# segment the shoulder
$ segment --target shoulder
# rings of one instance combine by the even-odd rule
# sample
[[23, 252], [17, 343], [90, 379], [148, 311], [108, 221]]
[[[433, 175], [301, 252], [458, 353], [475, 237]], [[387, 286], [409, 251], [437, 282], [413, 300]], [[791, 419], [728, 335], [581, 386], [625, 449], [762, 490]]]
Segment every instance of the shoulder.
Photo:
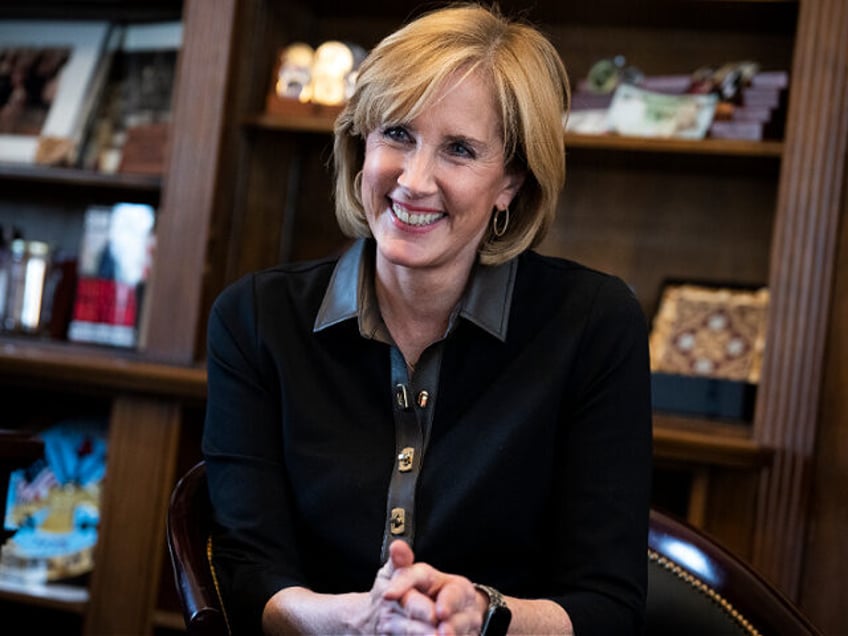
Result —
[[567, 259], [543, 255], [530, 251], [520, 255], [513, 297], [513, 307], [510, 320], [520, 332], [537, 333], [547, 327], [572, 334], [581, 341], [591, 343], [600, 338], [610, 341], [617, 341], [621, 338], [632, 339], [646, 339], [648, 321], [645, 312], [632, 289], [620, 277], [594, 269]]
[[282, 264], [245, 275], [225, 287], [215, 300], [212, 309], [213, 313], [222, 313], [226, 315], [246, 312], [250, 314], [274, 310], [278, 311], [287, 306], [305, 308], [319, 306], [338, 257], [329, 257], [321, 259]]
[[619, 277], [587, 266], [569, 259], [539, 254], [534, 251], [525, 251], [519, 258], [517, 277], [517, 284], [536, 293], [568, 302], [622, 302], [627, 303], [636, 302], [635, 295], [630, 287]]

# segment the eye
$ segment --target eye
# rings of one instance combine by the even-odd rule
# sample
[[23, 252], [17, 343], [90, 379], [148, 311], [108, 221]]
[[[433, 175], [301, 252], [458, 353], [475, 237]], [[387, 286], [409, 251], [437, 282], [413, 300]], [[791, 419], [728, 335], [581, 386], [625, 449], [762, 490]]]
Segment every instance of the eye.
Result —
[[390, 126], [383, 129], [383, 136], [393, 141], [403, 143], [411, 141], [411, 136], [405, 127], [401, 126]]
[[467, 158], [472, 159], [476, 157], [476, 154], [470, 145], [461, 141], [455, 141], [448, 144], [448, 150], [451, 155], [462, 158]]

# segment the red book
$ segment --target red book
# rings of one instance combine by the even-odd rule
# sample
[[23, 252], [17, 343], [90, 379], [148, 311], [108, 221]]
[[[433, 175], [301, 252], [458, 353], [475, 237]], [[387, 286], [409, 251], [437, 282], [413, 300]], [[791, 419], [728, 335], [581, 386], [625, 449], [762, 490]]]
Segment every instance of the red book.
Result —
[[140, 300], [149, 267], [153, 238], [154, 212], [152, 206], [121, 203], [113, 206], [94, 206], [87, 210], [78, 263], [78, 277], [72, 317], [68, 330], [68, 340], [132, 347], [138, 343], [138, 326], [141, 304]]

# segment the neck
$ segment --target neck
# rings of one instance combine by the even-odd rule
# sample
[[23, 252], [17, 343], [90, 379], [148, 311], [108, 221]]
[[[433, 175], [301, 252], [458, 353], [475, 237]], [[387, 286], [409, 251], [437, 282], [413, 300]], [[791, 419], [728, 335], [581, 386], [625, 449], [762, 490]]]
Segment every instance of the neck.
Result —
[[375, 284], [378, 302], [384, 322], [410, 367], [415, 365], [421, 353], [431, 344], [442, 338], [447, 328], [450, 317], [461, 297], [470, 274], [470, 267], [464, 272], [454, 272], [449, 275], [444, 272], [395, 267], [384, 263], [382, 267], [378, 256]]

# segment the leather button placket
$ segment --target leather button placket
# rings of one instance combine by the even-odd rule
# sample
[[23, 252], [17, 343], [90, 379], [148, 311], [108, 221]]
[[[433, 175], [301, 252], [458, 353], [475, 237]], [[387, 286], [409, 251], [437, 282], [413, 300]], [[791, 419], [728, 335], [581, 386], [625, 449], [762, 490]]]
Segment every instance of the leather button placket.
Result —
[[402, 539], [414, 546], [415, 524], [415, 492], [434, 411], [435, 397], [441, 358], [441, 347], [439, 343], [423, 353], [412, 377], [408, 374], [406, 362], [396, 345], [391, 347], [391, 373], [393, 408], [395, 431], [395, 450], [394, 465], [387, 498], [387, 510], [381, 554], [383, 563], [388, 557], [388, 547], [394, 539]]

